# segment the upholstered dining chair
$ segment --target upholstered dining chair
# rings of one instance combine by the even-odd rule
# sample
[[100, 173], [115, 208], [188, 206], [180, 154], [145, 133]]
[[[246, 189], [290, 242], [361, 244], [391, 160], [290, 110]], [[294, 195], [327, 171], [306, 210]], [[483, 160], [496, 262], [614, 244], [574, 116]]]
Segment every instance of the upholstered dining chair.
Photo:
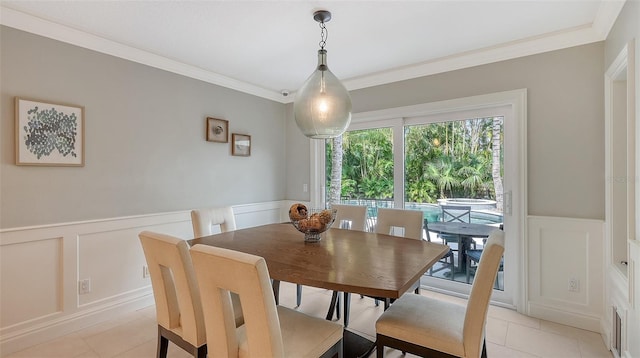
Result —
[[[352, 230], [365, 231], [367, 219], [367, 206], [332, 204], [331, 208], [337, 210], [336, 217], [332, 226], [332, 228], [348, 229]], [[332, 311], [335, 306], [336, 317], [340, 319], [340, 293], [334, 290], [331, 302], [331, 307], [329, 311], [329, 319], [333, 316]], [[349, 317], [350, 293], [343, 293], [344, 301], [344, 326], [348, 327]], [[378, 301], [376, 299], [376, 305], [378, 305]]]
[[[376, 227], [375, 232], [377, 233], [403, 237], [413, 239], [422, 240], [423, 228], [423, 212], [416, 210], [398, 209], [378, 208]], [[399, 236], [398, 229], [405, 230]]]
[[157, 358], [163, 358], [167, 356], [168, 342], [170, 341], [177, 345], [197, 358], [205, 358], [207, 353], [205, 329], [199, 292], [198, 287], [186, 241], [171, 236], [144, 231], [139, 236], [149, 269], [156, 306], [156, 313], [158, 329]]
[[336, 217], [332, 226], [332, 228], [350, 229], [353, 230], [365, 231], [365, 227], [367, 218], [367, 206], [333, 204], [331, 208], [337, 210]]
[[[423, 226], [423, 212], [417, 210], [378, 208], [375, 230], [376, 233], [402, 237], [419, 240], [422, 240]], [[412, 288], [417, 295], [420, 291], [420, 280], [412, 285]], [[385, 311], [389, 306], [391, 301], [387, 298], [377, 298], [384, 301]]]
[[[216, 228], [219, 227], [220, 232], [226, 232], [236, 230], [235, 218], [232, 207], [222, 207], [218, 208], [207, 208], [195, 209], [191, 211], [192, 224], [194, 236], [196, 238], [212, 235], [217, 233]], [[297, 292], [296, 305], [300, 307], [302, 296], [302, 286], [297, 284], [296, 288]]]
[[453, 357], [486, 357], [485, 325], [493, 284], [504, 249], [504, 232], [497, 229], [490, 235], [481, 258], [466, 306], [419, 295], [404, 295], [382, 314], [376, 322], [376, 349], [378, 358], [383, 358], [385, 346], [422, 356]]
[[[312, 316], [281, 306], [276, 306], [274, 297], [271, 293], [269, 273], [265, 260], [261, 257], [236, 251], [204, 245], [195, 245], [190, 250], [201, 294], [210, 357], [325, 357], [342, 356], [343, 328], [340, 324]], [[240, 298], [244, 314], [245, 324], [237, 328], [233, 323], [234, 314], [229, 292], [235, 292]]]
[[220, 232], [226, 232], [236, 230], [235, 218], [232, 207], [221, 207], [219, 208], [207, 208], [195, 209], [191, 211], [191, 215], [194, 238], [212, 235], [216, 232], [216, 227], [219, 227]]

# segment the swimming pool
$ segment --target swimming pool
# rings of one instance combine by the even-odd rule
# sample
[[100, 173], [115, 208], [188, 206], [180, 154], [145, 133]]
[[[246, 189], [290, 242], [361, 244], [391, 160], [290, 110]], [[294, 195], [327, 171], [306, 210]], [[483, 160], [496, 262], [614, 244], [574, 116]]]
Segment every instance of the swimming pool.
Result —
[[[485, 209], [471, 209], [471, 222], [481, 224], [497, 224], [503, 222], [503, 216], [502, 214]], [[434, 222], [441, 221], [441, 209], [438, 204], [420, 203], [405, 203], [405, 208], [419, 210], [423, 211], [425, 218], [430, 222]]]
[[[488, 224], [498, 224], [503, 222], [503, 215], [500, 213], [485, 207], [472, 208], [471, 215], [471, 223]], [[341, 204], [352, 205], [363, 205], [368, 207], [368, 217], [377, 217], [377, 207], [389, 208], [393, 208], [393, 201], [387, 200], [362, 199], [360, 200], [342, 200]], [[423, 211], [424, 217], [430, 222], [435, 222], [440, 221], [441, 209], [438, 204], [424, 203], [405, 203], [405, 208], [408, 209]], [[469, 199], [459, 199], [462, 200], [466, 200], [465, 204]]]

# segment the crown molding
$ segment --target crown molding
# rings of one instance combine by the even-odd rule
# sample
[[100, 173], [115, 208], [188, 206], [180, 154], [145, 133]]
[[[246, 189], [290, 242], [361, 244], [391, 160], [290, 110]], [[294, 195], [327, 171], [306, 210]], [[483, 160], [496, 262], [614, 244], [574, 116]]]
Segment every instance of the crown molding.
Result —
[[[475, 50], [418, 64], [353, 78], [343, 79], [343, 83], [348, 90], [356, 90], [475, 66], [527, 56], [605, 40], [624, 5], [626, 0], [619, 1], [603, 0], [593, 23], [567, 30], [517, 41], [492, 47]], [[284, 98], [281, 93], [241, 81], [129, 46], [18, 11], [12, 9], [0, 4], [0, 24], [81, 47], [150, 66], [252, 95], [282, 103], [293, 103], [295, 96], [295, 91]]]
[[601, 40], [605, 40], [608, 36], [609, 33], [615, 22], [626, 2], [626, 0], [606, 0], [601, 2], [592, 26], [595, 32], [600, 36]]
[[588, 24], [577, 28], [552, 34], [516, 41], [509, 43], [467, 52], [437, 59], [420, 64], [408, 66], [357, 78], [346, 79], [342, 81], [349, 90], [359, 89], [376, 86], [392, 82], [401, 81], [445, 72], [517, 58], [600, 41], [601, 39]]

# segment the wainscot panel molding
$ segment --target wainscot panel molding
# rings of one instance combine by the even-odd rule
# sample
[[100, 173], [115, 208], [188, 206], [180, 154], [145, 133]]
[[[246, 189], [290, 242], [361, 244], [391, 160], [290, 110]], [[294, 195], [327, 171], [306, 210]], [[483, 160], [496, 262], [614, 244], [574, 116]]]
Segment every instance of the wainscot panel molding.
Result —
[[[597, 332], [601, 332], [601, 319], [603, 318], [604, 288], [603, 254], [604, 250], [604, 221], [583, 219], [551, 217], [537, 217], [529, 216], [527, 225], [528, 239], [528, 297], [527, 306], [529, 315], [546, 320]], [[570, 282], [574, 283], [572, 290]]]
[[640, 267], [637, 260], [640, 255], [640, 241], [636, 240], [628, 240], [628, 252], [629, 256], [628, 267], [628, 278], [621, 273], [618, 267], [611, 263], [606, 271], [607, 279], [605, 312], [601, 327], [601, 331], [604, 338], [606, 346], [610, 349], [614, 349], [616, 339], [615, 334], [615, 325], [614, 314], [620, 315], [620, 357], [625, 358], [640, 357], [640, 340], [636, 339], [640, 336], [640, 287], [637, 287], [638, 277], [640, 277]]
[[[142, 274], [146, 262], [137, 234], [144, 230], [156, 231], [187, 239], [193, 238], [190, 210], [183, 211], [40, 226], [0, 230], [0, 352], [5, 355], [154, 304], [150, 279]], [[288, 220], [289, 201], [276, 201], [233, 206], [238, 229]], [[80, 294], [80, 280], [90, 280], [90, 292]]]

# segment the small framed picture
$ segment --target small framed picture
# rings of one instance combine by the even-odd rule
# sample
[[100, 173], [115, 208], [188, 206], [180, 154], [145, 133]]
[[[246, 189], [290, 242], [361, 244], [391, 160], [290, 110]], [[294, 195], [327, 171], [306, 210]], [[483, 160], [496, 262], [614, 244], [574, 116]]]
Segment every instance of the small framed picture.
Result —
[[84, 107], [67, 104], [59, 104], [38, 100], [15, 97], [15, 129], [16, 165], [53, 166], [84, 166]]
[[250, 156], [251, 152], [251, 136], [242, 134], [232, 133], [232, 155], [237, 156]]
[[228, 121], [226, 120], [207, 117], [207, 141], [215, 142], [228, 143]]

